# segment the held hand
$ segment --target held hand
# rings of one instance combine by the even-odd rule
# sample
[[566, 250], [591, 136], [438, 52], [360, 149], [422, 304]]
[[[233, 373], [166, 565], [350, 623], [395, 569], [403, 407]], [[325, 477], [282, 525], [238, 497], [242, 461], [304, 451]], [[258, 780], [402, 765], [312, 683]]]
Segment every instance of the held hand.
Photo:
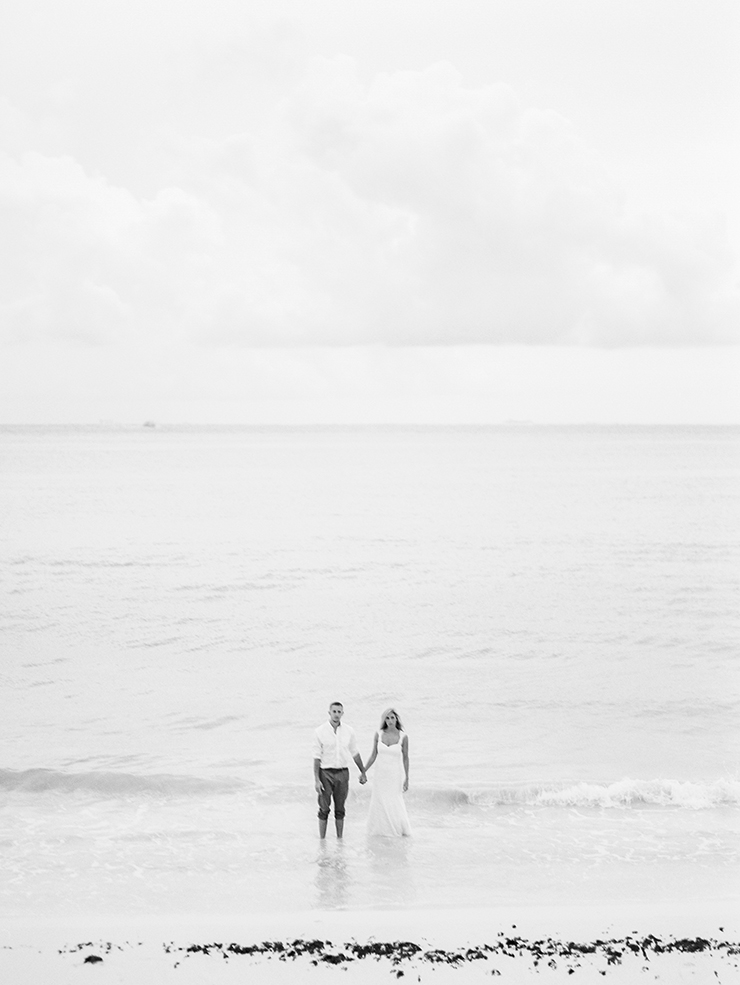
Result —
[[360, 777], [358, 782], [362, 785], [367, 783], [367, 776], [365, 772], [363, 772]]

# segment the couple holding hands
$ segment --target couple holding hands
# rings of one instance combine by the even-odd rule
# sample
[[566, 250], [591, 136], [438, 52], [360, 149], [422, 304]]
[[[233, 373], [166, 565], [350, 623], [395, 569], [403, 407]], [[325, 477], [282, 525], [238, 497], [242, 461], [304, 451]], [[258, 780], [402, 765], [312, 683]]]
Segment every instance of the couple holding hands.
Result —
[[375, 734], [373, 749], [365, 766], [357, 748], [354, 731], [342, 722], [344, 711], [342, 702], [331, 702], [328, 720], [316, 729], [314, 737], [314, 784], [318, 799], [319, 834], [321, 839], [325, 839], [329, 812], [333, 802], [337, 837], [342, 839], [345, 813], [345, 804], [349, 789], [349, 763], [352, 758], [360, 771], [360, 784], [367, 783], [367, 771], [376, 763], [367, 823], [367, 834], [396, 837], [411, 835], [411, 830], [403, 796], [409, 785], [409, 762], [408, 737], [404, 731], [397, 711], [391, 707], [383, 713], [379, 729]]

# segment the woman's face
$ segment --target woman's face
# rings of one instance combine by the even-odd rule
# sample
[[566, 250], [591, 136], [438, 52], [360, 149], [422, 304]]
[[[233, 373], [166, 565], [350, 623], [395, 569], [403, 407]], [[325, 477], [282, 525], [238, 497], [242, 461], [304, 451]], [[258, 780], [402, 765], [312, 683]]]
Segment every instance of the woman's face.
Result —
[[393, 712], [389, 712], [385, 718], [385, 722], [388, 728], [393, 729], [397, 727], [397, 715]]

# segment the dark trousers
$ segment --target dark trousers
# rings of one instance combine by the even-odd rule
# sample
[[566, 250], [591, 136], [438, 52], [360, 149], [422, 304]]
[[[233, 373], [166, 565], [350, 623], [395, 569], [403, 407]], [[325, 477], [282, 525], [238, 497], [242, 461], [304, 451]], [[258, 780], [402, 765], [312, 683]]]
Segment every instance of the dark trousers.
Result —
[[349, 789], [349, 769], [326, 769], [320, 768], [319, 774], [322, 790], [318, 797], [318, 817], [325, 821], [328, 817], [333, 798], [335, 820], [342, 820], [345, 816], [345, 804]]

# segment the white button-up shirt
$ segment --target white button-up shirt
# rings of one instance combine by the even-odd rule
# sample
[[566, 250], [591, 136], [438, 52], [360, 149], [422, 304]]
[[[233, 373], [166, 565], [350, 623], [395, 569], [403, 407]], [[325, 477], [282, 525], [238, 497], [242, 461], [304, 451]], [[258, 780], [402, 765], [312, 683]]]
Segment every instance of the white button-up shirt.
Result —
[[350, 727], [340, 723], [335, 732], [330, 722], [326, 721], [314, 731], [314, 751], [313, 758], [320, 760], [320, 766], [324, 769], [339, 769], [348, 767], [351, 759], [358, 753], [354, 730]]

